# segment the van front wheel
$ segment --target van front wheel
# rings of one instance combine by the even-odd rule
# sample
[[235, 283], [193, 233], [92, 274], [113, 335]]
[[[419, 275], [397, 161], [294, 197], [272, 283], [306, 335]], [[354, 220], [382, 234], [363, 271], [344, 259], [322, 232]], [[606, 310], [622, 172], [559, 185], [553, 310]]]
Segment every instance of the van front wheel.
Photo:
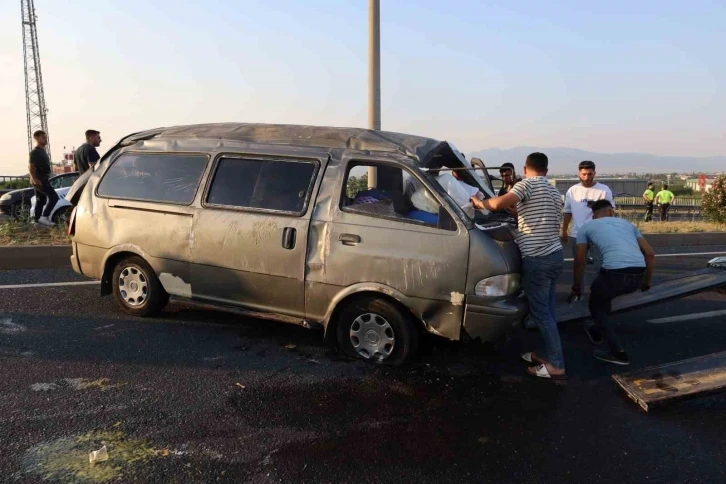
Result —
[[131, 315], [143, 317], [155, 315], [165, 306], [168, 299], [167, 295], [152, 268], [142, 258], [134, 256], [121, 260], [115, 267], [113, 275], [113, 291], [116, 301], [123, 310]]
[[367, 297], [353, 300], [340, 312], [336, 334], [338, 343], [342, 351], [350, 357], [359, 358], [377, 363], [395, 366], [403, 364], [414, 354], [417, 348], [419, 332], [411, 316], [403, 313], [397, 306], [386, 300], [373, 297]]

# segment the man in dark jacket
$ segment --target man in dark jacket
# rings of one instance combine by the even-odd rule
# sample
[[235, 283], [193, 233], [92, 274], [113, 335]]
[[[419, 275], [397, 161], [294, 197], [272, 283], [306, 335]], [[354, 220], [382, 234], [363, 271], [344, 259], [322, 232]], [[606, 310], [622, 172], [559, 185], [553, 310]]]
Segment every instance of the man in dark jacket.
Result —
[[45, 132], [40, 130], [35, 132], [33, 136], [36, 142], [36, 147], [30, 152], [29, 161], [29, 168], [30, 180], [35, 189], [36, 202], [35, 209], [35, 222], [42, 225], [51, 226], [55, 225], [50, 219], [51, 214], [58, 200], [58, 195], [49, 183], [49, 179], [51, 172], [51, 165], [49, 157], [46, 151], [47, 142], [47, 136]]
[[95, 130], [87, 130], [85, 133], [86, 143], [82, 144], [76, 151], [74, 157], [75, 168], [81, 175], [89, 169], [94, 169], [95, 164], [100, 158], [100, 157], [96, 149], [101, 143], [100, 132]]

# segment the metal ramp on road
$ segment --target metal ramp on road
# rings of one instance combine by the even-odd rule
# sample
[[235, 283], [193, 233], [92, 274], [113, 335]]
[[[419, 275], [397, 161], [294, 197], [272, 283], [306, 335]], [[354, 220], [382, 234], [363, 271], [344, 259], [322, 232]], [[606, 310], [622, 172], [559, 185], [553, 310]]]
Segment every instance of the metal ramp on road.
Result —
[[[645, 292], [637, 291], [631, 294], [616, 298], [613, 302], [613, 313], [615, 314], [642, 308], [659, 303], [688, 296], [721, 286], [726, 284], [726, 270], [718, 267], [710, 267], [705, 269], [685, 274], [683, 276], [653, 285], [649, 291]], [[558, 322], [560, 323], [584, 319], [590, 316], [587, 302], [580, 302], [558, 307]]]
[[680, 400], [698, 396], [702, 396], [726, 389], [726, 352], [721, 352], [708, 355], [652, 367], [620, 375], [613, 375], [613, 379], [623, 388], [629, 397], [640, 405], [645, 411], [649, 411], [653, 406], [670, 401]]

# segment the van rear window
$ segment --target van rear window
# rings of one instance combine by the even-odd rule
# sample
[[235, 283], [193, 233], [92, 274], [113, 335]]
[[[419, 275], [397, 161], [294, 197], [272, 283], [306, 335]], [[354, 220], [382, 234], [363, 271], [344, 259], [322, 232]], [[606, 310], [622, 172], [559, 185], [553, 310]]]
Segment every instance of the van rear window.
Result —
[[193, 201], [208, 160], [207, 155], [155, 154], [146, 154], [130, 153], [123, 155], [113, 162], [104, 176], [98, 188], [98, 195], [104, 197], [188, 205]]
[[245, 159], [223, 157], [218, 162], [215, 174], [208, 193], [207, 204], [228, 207], [268, 210], [298, 214], [304, 213], [313, 183], [318, 163], [301, 161]]

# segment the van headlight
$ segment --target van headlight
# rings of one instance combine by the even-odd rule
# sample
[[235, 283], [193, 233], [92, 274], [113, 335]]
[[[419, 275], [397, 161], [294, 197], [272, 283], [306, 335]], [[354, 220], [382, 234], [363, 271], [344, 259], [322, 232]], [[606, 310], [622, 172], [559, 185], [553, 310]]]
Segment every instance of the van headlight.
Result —
[[478, 282], [475, 287], [475, 294], [478, 296], [504, 296], [516, 293], [520, 290], [520, 274], [506, 274], [504, 275], [499, 275], [487, 278]]

